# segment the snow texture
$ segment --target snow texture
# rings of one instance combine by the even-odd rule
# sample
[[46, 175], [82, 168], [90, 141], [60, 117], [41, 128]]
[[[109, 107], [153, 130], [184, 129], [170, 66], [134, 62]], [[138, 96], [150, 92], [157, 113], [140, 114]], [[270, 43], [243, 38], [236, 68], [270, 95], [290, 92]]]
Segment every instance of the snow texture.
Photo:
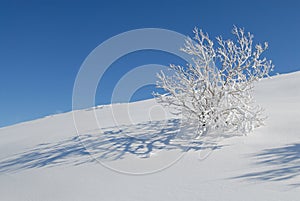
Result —
[[[55, 201], [61, 200], [66, 201], [124, 200], [133, 201], [147, 200], [194, 201], [250, 201], [257, 200], [280, 201], [295, 201], [299, 199], [300, 185], [300, 112], [299, 108], [300, 98], [300, 72], [277, 76], [271, 79], [263, 80], [256, 85], [255, 92], [257, 102], [265, 108], [268, 115], [266, 126], [259, 128], [247, 136], [228, 136], [224, 135], [210, 136], [197, 141], [193, 141], [192, 131], [173, 116], [160, 108], [154, 100], [148, 100], [134, 103], [102, 106], [89, 109], [60, 114], [0, 129], [0, 200], [7, 201], [32, 200]], [[95, 113], [99, 121], [101, 130], [95, 122]], [[128, 118], [128, 108], [130, 109], [131, 119]], [[73, 114], [77, 127], [77, 131], [74, 125]]]

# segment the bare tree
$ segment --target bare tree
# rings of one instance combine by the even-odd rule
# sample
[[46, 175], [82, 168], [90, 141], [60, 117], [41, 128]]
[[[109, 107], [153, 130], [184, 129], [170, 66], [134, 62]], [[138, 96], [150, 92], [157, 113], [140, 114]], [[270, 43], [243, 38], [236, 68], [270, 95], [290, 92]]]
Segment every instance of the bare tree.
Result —
[[194, 30], [195, 35], [193, 39], [187, 38], [184, 46], [181, 50], [191, 56], [193, 62], [184, 67], [177, 65], [170, 65], [170, 69], [175, 73], [171, 76], [167, 76], [163, 71], [158, 74], [157, 87], [166, 90], [165, 94], [155, 94], [158, 101], [172, 108], [174, 113], [179, 114], [183, 114], [191, 123], [196, 124], [197, 128], [198, 137], [206, 133], [210, 130], [219, 130], [223, 132], [237, 132], [246, 134], [255, 128], [263, 124], [264, 117], [261, 107], [255, 104], [253, 97], [253, 91], [254, 83], [265, 77], [269, 76], [269, 72], [273, 70], [273, 63], [265, 58], [261, 58], [261, 54], [268, 48], [267, 42], [262, 45], [258, 44], [253, 47], [253, 35], [249, 33], [245, 34], [244, 29], [234, 27], [232, 32], [236, 40], [223, 40], [221, 36], [216, 38], [217, 44], [216, 48], [209, 36], [196, 28]]

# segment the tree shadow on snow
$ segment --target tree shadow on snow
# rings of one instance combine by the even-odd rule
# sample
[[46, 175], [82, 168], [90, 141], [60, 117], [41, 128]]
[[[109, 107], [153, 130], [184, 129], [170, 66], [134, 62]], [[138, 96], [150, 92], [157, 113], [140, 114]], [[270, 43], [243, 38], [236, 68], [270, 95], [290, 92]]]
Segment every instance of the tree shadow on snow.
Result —
[[[264, 168], [260, 171], [248, 173], [234, 178], [240, 178], [253, 180], [270, 181], [278, 181], [291, 180], [297, 177], [299, 178], [298, 181], [300, 180], [300, 144], [291, 144], [284, 147], [268, 149], [263, 150], [261, 153], [254, 155], [256, 162], [255, 164], [260, 168]], [[296, 187], [300, 187], [300, 183], [292, 183], [291, 186]]]
[[188, 126], [182, 127], [180, 120], [175, 119], [163, 121], [153, 121], [127, 126], [116, 127], [90, 131], [88, 134], [84, 134], [55, 143], [40, 144], [33, 148], [25, 152], [15, 155], [4, 160], [0, 161], [0, 172], [12, 172], [34, 168], [49, 167], [61, 165], [79, 165], [85, 163], [95, 162], [95, 159], [100, 160], [115, 160], [124, 158], [126, 155], [131, 154], [141, 158], [148, 158], [153, 153], [163, 150], [167, 151], [176, 149], [185, 152], [191, 150], [215, 149], [220, 148], [215, 142], [207, 140], [205, 141], [192, 141], [194, 133], [194, 129]]

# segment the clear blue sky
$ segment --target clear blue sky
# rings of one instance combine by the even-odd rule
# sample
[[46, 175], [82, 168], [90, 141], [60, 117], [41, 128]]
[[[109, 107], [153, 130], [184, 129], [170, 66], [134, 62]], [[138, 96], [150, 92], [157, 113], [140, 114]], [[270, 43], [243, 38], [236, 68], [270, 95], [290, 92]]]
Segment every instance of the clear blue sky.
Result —
[[[60, 112], [70, 111], [72, 107], [72, 89], [76, 75], [82, 63], [88, 54], [102, 42], [113, 36], [126, 31], [139, 28], [161, 28], [173, 30], [186, 35], [191, 35], [192, 29], [196, 26], [202, 28], [213, 37], [219, 35], [228, 36], [233, 25], [244, 27], [255, 35], [255, 39], [262, 42], [269, 41], [269, 51], [264, 55], [273, 60], [277, 73], [286, 73], [300, 70], [300, 22], [300, 3], [296, 1], [263, 1], [255, 0], [247, 1], [229, 0], [223, 1], [181, 0], [113, 1], [45, 0], [28, 1], [2, 0], [0, 4], [0, 94], [0, 127], [6, 126]], [[125, 66], [123, 71], [113, 71], [114, 67], [112, 65], [110, 78], [106, 82], [107, 87], [103, 96], [97, 98], [97, 104], [103, 104], [108, 103], [113, 85], [121, 75], [135, 66], [150, 63], [159, 63], [163, 64], [176, 63], [176, 59], [169, 55], [153, 51], [146, 51], [130, 55], [114, 64], [115, 68], [119, 65]], [[136, 100], [149, 97], [150, 88], [136, 96]]]

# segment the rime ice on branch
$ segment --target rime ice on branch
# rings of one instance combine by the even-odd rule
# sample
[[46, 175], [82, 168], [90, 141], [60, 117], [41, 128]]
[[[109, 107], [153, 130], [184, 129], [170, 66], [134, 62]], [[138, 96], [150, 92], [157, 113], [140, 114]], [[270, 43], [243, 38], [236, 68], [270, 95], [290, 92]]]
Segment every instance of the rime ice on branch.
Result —
[[253, 92], [254, 83], [265, 77], [269, 77], [269, 72], [273, 70], [273, 65], [271, 61], [261, 57], [262, 53], [268, 48], [267, 42], [262, 45], [258, 44], [253, 47], [253, 35], [249, 33], [245, 33], [244, 30], [234, 27], [232, 32], [235, 37], [234, 41], [229, 39], [225, 40], [218, 36], [216, 47], [209, 36], [196, 28], [194, 30], [195, 35], [193, 39], [187, 38], [184, 46], [181, 50], [191, 56], [192, 62], [183, 67], [176, 65], [170, 65], [170, 69], [175, 73], [171, 76], [167, 76], [163, 71], [158, 74], [157, 87], [163, 89], [168, 93], [162, 94], [155, 94], [158, 101], [167, 106], [172, 108], [174, 113], [184, 115], [186, 119], [197, 126], [197, 131], [198, 137], [213, 130], [217, 130], [221, 132], [236, 132], [246, 134], [255, 128], [263, 124], [264, 117], [262, 108], [254, 103]]

